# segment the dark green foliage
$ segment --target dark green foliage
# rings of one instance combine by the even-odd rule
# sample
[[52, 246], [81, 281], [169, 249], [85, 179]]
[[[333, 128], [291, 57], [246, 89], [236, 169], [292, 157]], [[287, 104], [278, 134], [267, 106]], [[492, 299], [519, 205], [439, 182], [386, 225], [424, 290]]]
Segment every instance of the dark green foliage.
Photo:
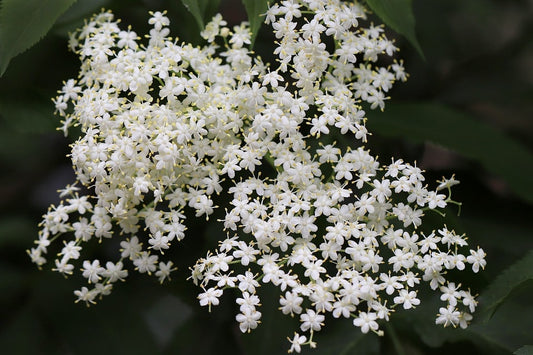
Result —
[[368, 5], [380, 18], [384, 23], [400, 34], [406, 37], [416, 49], [421, 56], [424, 57], [423, 51], [417, 39], [415, 32], [415, 19], [412, 10], [412, 0], [364, 0]]
[[43, 38], [55, 22], [57, 18], [71, 6], [77, 0], [3, 0], [0, 4], [0, 76], [3, 75], [11, 59], [29, 48]]

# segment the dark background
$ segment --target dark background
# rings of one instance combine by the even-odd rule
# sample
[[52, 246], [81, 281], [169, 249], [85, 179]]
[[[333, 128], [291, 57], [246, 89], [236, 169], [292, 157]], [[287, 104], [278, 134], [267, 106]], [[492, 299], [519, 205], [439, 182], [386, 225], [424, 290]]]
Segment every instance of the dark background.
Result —
[[[81, 0], [64, 15], [41, 42], [12, 61], [0, 84], [0, 352], [6, 354], [216, 354], [273, 354], [286, 352], [297, 322], [280, 315], [275, 295], [263, 297], [263, 324], [251, 334], [242, 335], [234, 318], [236, 313], [230, 297], [224, 297], [221, 305], [209, 313], [197, 304], [196, 297], [199, 289], [186, 279], [190, 275], [186, 267], [204, 254], [204, 246], [221, 237], [218, 226], [204, 227], [203, 221], [188, 220], [187, 236], [177, 253], [179, 269], [165, 286], [160, 286], [155, 278], [131, 273], [127, 283], [116, 285], [112, 294], [94, 306], [75, 304], [73, 292], [83, 284], [76, 278], [65, 279], [47, 266], [40, 272], [25, 254], [38, 235], [38, 223], [49, 205], [58, 202], [56, 190], [75, 180], [67, 155], [70, 140], [54, 129], [59, 124], [51, 100], [64, 81], [77, 75], [79, 62], [75, 55], [67, 51], [67, 32], [81, 25], [83, 18], [105, 6], [141, 35], [147, 32], [148, 11], [167, 9], [173, 35], [185, 41], [198, 41], [196, 24], [179, 1]], [[410, 44], [392, 32], [411, 78], [391, 92], [391, 106], [407, 103], [443, 105], [474, 120], [511, 139], [531, 156], [533, 143], [533, 1], [526, 0], [415, 0], [414, 5], [417, 35], [426, 58], [422, 59]], [[368, 145], [384, 161], [393, 155], [418, 164], [432, 181], [455, 173], [461, 184], [454, 189], [454, 199], [463, 202], [459, 218], [455, 208], [445, 222], [468, 234], [470, 245], [480, 245], [487, 253], [487, 269], [466, 283], [481, 294], [508, 266], [521, 259], [533, 246], [533, 209], [529, 192], [523, 192], [506, 173], [497, 174], [488, 161], [450, 150], [441, 145], [377, 129]], [[384, 337], [364, 336], [347, 321], [330, 322], [316, 338], [319, 354], [433, 354], [454, 352], [458, 354], [509, 354], [525, 344], [533, 344], [533, 311], [530, 296], [533, 289], [530, 281], [513, 291], [491, 319], [485, 322], [478, 319], [468, 331], [439, 328], [433, 324], [439, 306], [432, 298], [413, 311], [394, 314]], [[533, 169], [504, 145], [498, 150], [522, 178], [532, 180]], [[239, 1], [222, 0], [221, 10], [231, 24], [246, 18]], [[495, 148], [490, 140], [483, 141], [474, 133], [466, 144], [461, 124], [451, 130], [465, 144], [482, 151]], [[259, 51], [268, 37], [263, 31], [256, 42]], [[432, 111], [420, 111], [431, 119]]]

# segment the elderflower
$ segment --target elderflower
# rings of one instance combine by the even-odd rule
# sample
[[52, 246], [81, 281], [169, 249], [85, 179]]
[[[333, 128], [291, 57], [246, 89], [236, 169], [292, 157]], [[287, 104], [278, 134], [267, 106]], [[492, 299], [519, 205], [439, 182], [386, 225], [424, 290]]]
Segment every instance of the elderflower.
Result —
[[[261, 288], [268, 283], [279, 288], [279, 311], [298, 320], [301, 333], [295, 333], [289, 352], [300, 352], [303, 345], [317, 346], [312, 337], [333, 318], [348, 318], [363, 332], [384, 333], [380, 328], [396, 308], [413, 309], [421, 303], [418, 290], [422, 281], [438, 292], [445, 305], [438, 310], [436, 324], [467, 327], [477, 304], [475, 297], [448, 278], [448, 270], [465, 270], [468, 263], [475, 273], [486, 266], [483, 249], [468, 249], [467, 239], [444, 226], [436, 231], [427, 231], [422, 221], [427, 213], [440, 213], [451, 202], [451, 187], [458, 182], [453, 178], [444, 180], [433, 190], [426, 184], [423, 170], [400, 159], [384, 165], [364, 147], [368, 135], [365, 109], [384, 109], [394, 83], [408, 79], [401, 61], [387, 59], [398, 50], [385, 36], [382, 26], [367, 25], [365, 9], [357, 3], [334, 0], [286, 0], [271, 5], [264, 18], [276, 37], [276, 64], [265, 63], [248, 48], [252, 37], [247, 22], [229, 29], [219, 14], [200, 33], [207, 43], [199, 48], [170, 38], [166, 12], [152, 13], [147, 44], [132, 29], [122, 30], [111, 12], [96, 14], [70, 41], [82, 63], [78, 80], [69, 79], [54, 100], [64, 134], [77, 126], [82, 134], [72, 145], [70, 156], [78, 180], [60, 192], [61, 204], [51, 207], [43, 217], [37, 245], [27, 252], [35, 264], [44, 266], [49, 246], [60, 236], [65, 245], [55, 260], [55, 270], [67, 276], [80, 271], [89, 284], [74, 292], [77, 299], [91, 305], [99, 297], [109, 294], [116, 282], [126, 280], [133, 270], [154, 276], [163, 283], [176, 268], [165, 252], [187, 237], [185, 210], [193, 211], [196, 218], [208, 220], [216, 209], [214, 194], [226, 194], [230, 201], [221, 223], [228, 236], [215, 251], [197, 251], [201, 257], [191, 269], [191, 281], [202, 289], [198, 296], [200, 306], [218, 306], [225, 289], [236, 289], [239, 312], [234, 316], [243, 334], [261, 326]], [[96, 239], [103, 244], [113, 238], [119, 246], [115, 260], [86, 260], [85, 244]], [[224, 192], [221, 183], [229, 180], [230, 187]]]

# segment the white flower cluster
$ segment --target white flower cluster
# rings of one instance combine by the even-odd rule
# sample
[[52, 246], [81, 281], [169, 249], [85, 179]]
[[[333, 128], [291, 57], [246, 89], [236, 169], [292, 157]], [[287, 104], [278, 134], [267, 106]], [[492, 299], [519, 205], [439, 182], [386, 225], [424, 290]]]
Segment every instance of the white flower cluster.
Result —
[[419, 305], [418, 288], [422, 280], [441, 292], [444, 303], [435, 323], [466, 327], [477, 304], [471, 293], [445, 278], [450, 269], [462, 270], [470, 263], [474, 272], [485, 266], [483, 249], [468, 251], [466, 239], [445, 227], [425, 234], [420, 228], [425, 211], [440, 212], [451, 201], [450, 188], [457, 180], [443, 180], [435, 190], [428, 190], [422, 170], [399, 159], [383, 166], [363, 146], [368, 134], [362, 105], [383, 109], [387, 94], [394, 82], [407, 80], [402, 64], [388, 59], [397, 50], [379, 26], [360, 27], [358, 21], [366, 20], [364, 9], [357, 4], [332, 0], [288, 0], [272, 5], [265, 16], [276, 37], [277, 65], [265, 64], [247, 48], [252, 38], [246, 23], [229, 29], [219, 14], [201, 32], [207, 43], [203, 48], [179, 43], [169, 37], [169, 19], [161, 12], [152, 13], [148, 44], [143, 46], [135, 32], [121, 30], [109, 11], [97, 15], [70, 39], [82, 62], [79, 80], [68, 80], [54, 102], [65, 132], [78, 125], [83, 135], [74, 143], [70, 154], [80, 187], [70, 186], [61, 192], [62, 202], [45, 214], [37, 246], [28, 251], [33, 261], [42, 266], [50, 243], [61, 235], [72, 234], [55, 260], [55, 270], [66, 275], [72, 274], [85, 242], [114, 238], [120, 240], [120, 258], [101, 265], [99, 260], [84, 260], [81, 270], [89, 285], [74, 292], [78, 299], [92, 304], [98, 296], [107, 295], [116, 281], [127, 278], [129, 261], [139, 273], [153, 273], [163, 282], [175, 268], [173, 262], [160, 260], [165, 250], [185, 236], [184, 210], [191, 207], [199, 217], [211, 215], [215, 208], [212, 196], [222, 192], [222, 179], [231, 180], [230, 201], [223, 223], [229, 237], [191, 269], [194, 283], [203, 287], [198, 299], [203, 306], [217, 305], [225, 289], [236, 289], [240, 313], [235, 316], [243, 333], [256, 328], [260, 322], [260, 287], [268, 283], [280, 288], [280, 311], [300, 319], [300, 330], [308, 335], [295, 334], [290, 351], [300, 351], [302, 345], [315, 346], [312, 335], [323, 328], [326, 316], [349, 318], [364, 332], [382, 333], [378, 323], [388, 320], [395, 307], [409, 309]]

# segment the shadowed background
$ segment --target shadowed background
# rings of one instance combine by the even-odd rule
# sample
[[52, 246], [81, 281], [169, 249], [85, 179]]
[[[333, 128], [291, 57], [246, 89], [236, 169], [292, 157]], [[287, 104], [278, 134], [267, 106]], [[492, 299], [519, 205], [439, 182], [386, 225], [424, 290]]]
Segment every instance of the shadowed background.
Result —
[[[187, 268], [211, 245], [223, 238], [220, 226], [187, 219], [187, 237], [177, 248], [175, 263], [181, 267], [163, 287], [153, 278], [131, 272], [127, 283], [116, 285], [112, 294], [91, 308], [75, 303], [72, 291], [84, 283], [74, 277], [66, 280], [47, 266], [41, 272], [31, 263], [25, 252], [37, 237], [39, 220], [49, 205], [58, 202], [56, 190], [75, 180], [67, 155], [70, 139], [55, 130], [58, 122], [51, 99], [66, 80], [77, 76], [79, 62], [75, 55], [67, 51], [67, 33], [83, 24], [83, 20], [104, 6], [141, 35], [148, 32], [148, 10], [168, 10], [172, 35], [199, 44], [197, 24], [179, 1], [79, 0], [56, 24], [44, 40], [13, 60], [0, 82], [0, 352], [6, 354], [154, 354], [214, 354], [274, 354], [285, 353], [298, 322], [280, 314], [274, 290], [266, 288], [263, 300], [263, 323], [251, 334], [241, 334], [234, 318], [236, 310], [230, 297], [222, 297], [222, 303], [210, 314], [195, 301], [199, 289], [186, 279], [189, 275]], [[425, 61], [406, 40], [392, 32], [410, 77], [407, 82], [396, 85], [384, 112], [369, 113], [369, 148], [385, 162], [395, 155], [426, 169], [429, 182], [454, 174], [462, 183], [454, 189], [454, 199], [463, 202], [459, 218], [457, 209], [450, 209], [445, 223], [467, 234], [472, 245], [480, 245], [487, 253], [487, 269], [477, 277], [465, 282], [481, 294], [507, 267], [521, 259], [533, 246], [533, 157], [533, 2], [529, 0], [414, 0], [417, 36], [425, 55]], [[372, 335], [363, 336], [348, 320], [331, 322], [316, 338], [320, 347], [312, 352], [323, 354], [426, 354], [454, 352], [458, 354], [509, 354], [526, 344], [533, 344], [533, 308], [529, 296], [533, 290], [530, 273], [497, 310], [493, 317], [480, 316], [468, 330], [442, 329], [433, 325], [438, 302], [426, 301], [415, 312], [395, 312], [383, 338]], [[221, 0], [221, 10], [230, 24], [236, 24], [247, 17], [240, 1]], [[268, 34], [261, 31], [255, 49], [260, 53], [271, 44]]]

